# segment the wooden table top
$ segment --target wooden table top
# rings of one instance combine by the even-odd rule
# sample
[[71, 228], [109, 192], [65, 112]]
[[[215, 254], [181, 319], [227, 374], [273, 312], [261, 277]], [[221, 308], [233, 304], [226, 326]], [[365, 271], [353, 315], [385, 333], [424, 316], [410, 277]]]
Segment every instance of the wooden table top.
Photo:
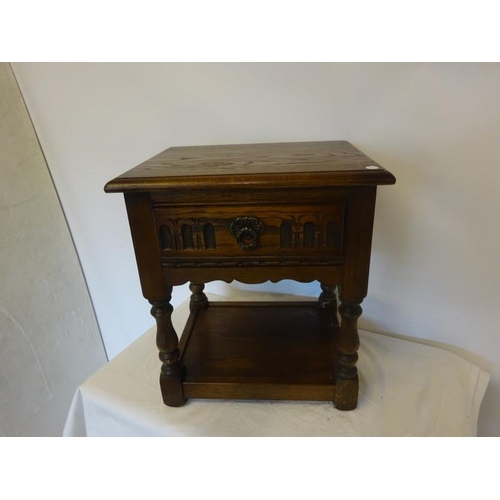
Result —
[[241, 186], [263, 188], [302, 186], [306, 187], [395, 184], [395, 177], [379, 164], [346, 141], [322, 141], [315, 142], [275, 143], [179, 147], [172, 147], [155, 156], [109, 182], [105, 188], [105, 192], [155, 191], [174, 187], [236, 187]]

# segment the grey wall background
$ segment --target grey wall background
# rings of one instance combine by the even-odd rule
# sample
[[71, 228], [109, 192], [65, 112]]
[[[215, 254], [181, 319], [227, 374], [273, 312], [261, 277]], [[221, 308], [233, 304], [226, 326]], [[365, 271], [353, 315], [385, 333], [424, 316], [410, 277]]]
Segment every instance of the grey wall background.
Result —
[[20, 92], [9, 64], [0, 63], [0, 264], [0, 436], [56, 436], [61, 435], [73, 395], [78, 385], [106, 361], [104, 350], [95, 316], [67, 224], [38, 141]]
[[[500, 310], [498, 303], [500, 296], [500, 235], [498, 229], [500, 170], [497, 163], [500, 156], [500, 66], [496, 64], [76, 64], [43, 64], [21, 63], [13, 66], [45, 153], [80, 256], [107, 349], [111, 358], [152, 325], [148, 304], [142, 299], [122, 196], [102, 193], [106, 181], [166, 148], [174, 145], [346, 139], [393, 172], [399, 181], [394, 187], [380, 187], [377, 202], [370, 285], [360, 327], [440, 341], [474, 352], [493, 364], [492, 378], [484, 400], [479, 425], [480, 435], [500, 435]], [[255, 287], [318, 296], [318, 284], [300, 285], [287, 282], [276, 285]], [[174, 304], [187, 297], [186, 287], [175, 291]], [[224, 285], [214, 284], [208, 288], [213, 292], [227, 290]]]

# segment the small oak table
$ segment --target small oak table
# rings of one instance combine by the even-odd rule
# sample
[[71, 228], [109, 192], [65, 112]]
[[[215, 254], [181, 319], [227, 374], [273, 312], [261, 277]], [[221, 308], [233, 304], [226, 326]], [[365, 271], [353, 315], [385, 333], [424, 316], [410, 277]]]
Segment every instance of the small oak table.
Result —
[[[269, 399], [332, 401], [337, 409], [350, 410], [356, 408], [358, 395], [357, 354], [359, 343], [357, 320], [362, 311], [360, 304], [367, 293], [374, 211], [377, 185], [396, 183], [393, 175], [345, 141], [181, 147], [170, 148], [108, 183], [104, 191], [124, 193], [143, 294], [150, 301], [157, 324], [157, 343], [162, 363], [160, 385], [164, 404], [179, 407], [189, 398]], [[250, 283], [276, 282], [285, 278], [303, 282], [320, 281], [322, 292], [316, 302], [209, 302], [203, 292], [205, 283], [216, 280]], [[190, 282], [191, 295], [190, 314], [180, 342], [171, 322], [172, 307], [170, 303], [172, 287]], [[338, 284], [340, 301], [338, 322], [336, 292]]]

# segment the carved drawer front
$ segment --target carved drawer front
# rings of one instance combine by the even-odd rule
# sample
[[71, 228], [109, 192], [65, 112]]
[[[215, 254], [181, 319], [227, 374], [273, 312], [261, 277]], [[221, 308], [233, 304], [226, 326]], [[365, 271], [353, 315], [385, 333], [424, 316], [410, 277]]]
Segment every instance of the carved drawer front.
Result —
[[324, 205], [297, 205], [247, 206], [243, 205], [215, 206], [155, 207], [154, 211], [158, 238], [163, 262], [181, 262], [186, 265], [191, 259], [194, 264], [199, 259], [208, 265], [208, 258], [227, 260], [231, 258], [250, 261], [263, 260], [296, 261], [301, 259], [310, 260], [340, 260], [342, 255], [342, 247], [344, 220], [344, 200]]

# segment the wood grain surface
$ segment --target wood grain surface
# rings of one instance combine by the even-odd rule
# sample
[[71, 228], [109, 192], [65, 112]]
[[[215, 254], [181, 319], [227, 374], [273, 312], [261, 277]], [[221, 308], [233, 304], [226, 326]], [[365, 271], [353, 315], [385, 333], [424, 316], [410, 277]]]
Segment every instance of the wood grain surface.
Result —
[[267, 399], [334, 400], [334, 364], [335, 346], [333, 340], [334, 332], [327, 312], [316, 302], [305, 302], [277, 303], [255, 302], [251, 303], [215, 302], [195, 312], [196, 319], [188, 324], [181, 341], [181, 358], [187, 372], [183, 385], [185, 397], [246, 399], [263, 398]]
[[346, 141], [323, 141], [316, 142], [282, 143], [181, 147], [172, 147], [155, 156], [111, 181], [105, 187], [106, 192], [122, 192], [134, 190], [159, 190], [174, 186], [178, 187], [182, 186], [237, 185], [269, 187], [292, 186], [355, 185], [393, 184], [395, 180], [394, 176], [380, 165]]

